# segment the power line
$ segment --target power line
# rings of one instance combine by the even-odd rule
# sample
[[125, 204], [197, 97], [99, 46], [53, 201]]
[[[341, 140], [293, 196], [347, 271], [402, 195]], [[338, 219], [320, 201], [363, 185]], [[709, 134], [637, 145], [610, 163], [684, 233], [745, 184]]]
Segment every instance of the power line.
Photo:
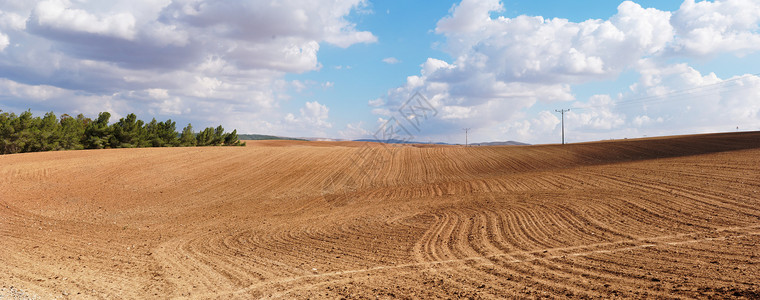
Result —
[[472, 129], [470, 128], [463, 128], [464, 132], [465, 130], [466, 136], [466, 142], [465, 146], [468, 146], [468, 132]]
[[[716, 92], [725, 88], [738, 85], [738, 81], [746, 78], [750, 76], [760, 76], [760, 73], [750, 74], [702, 86], [679, 90], [672, 91], [661, 95], [656, 95], [633, 98], [615, 103], [611, 105], [617, 107], [642, 104], [651, 103], [669, 100], [680, 100], [676, 98], [687, 96], [694, 96], [711, 92]], [[610, 105], [591, 105], [593, 106], [578, 107], [572, 108], [576, 110], [585, 110], [606, 107]], [[740, 89], [753, 87], [751, 86], [745, 86]]]
[[564, 113], [570, 111], [570, 109], [562, 109], [554, 111], [561, 113], [562, 134], [562, 143], [564, 146], [565, 142], [564, 127]]

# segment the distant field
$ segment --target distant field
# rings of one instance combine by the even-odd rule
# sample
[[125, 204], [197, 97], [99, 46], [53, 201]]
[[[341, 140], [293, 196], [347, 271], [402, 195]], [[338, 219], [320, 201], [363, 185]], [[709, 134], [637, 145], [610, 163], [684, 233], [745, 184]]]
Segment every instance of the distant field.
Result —
[[20, 292], [45, 298], [288, 298], [409, 298], [602, 297], [653, 298], [760, 297], [760, 132], [671, 137], [563, 145], [469, 147], [425, 145], [384, 145], [354, 142], [252, 141], [245, 147], [157, 148], [70, 151], [0, 155], [0, 298]]

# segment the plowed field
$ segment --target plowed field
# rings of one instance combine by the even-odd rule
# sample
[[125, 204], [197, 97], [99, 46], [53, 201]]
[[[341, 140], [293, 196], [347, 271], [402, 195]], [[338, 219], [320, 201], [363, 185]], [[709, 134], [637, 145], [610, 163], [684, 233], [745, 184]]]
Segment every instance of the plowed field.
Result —
[[564, 145], [474, 147], [444, 146], [387, 146], [365, 143], [249, 142], [247, 147], [125, 149], [36, 153], [0, 156], [0, 297], [22, 294], [42, 297], [83, 298], [503, 298], [507, 297], [602, 298], [760, 298], [760, 132], [686, 136]]

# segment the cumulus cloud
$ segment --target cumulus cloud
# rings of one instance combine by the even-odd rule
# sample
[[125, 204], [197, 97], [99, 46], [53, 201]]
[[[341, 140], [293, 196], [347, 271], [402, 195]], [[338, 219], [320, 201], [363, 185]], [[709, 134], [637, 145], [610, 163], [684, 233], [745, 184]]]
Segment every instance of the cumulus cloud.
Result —
[[614, 102], [610, 96], [606, 95], [596, 95], [590, 98], [588, 102], [576, 102], [573, 109], [566, 113], [566, 119], [571, 128], [581, 128], [595, 130], [611, 130], [619, 127], [625, 124], [626, 120], [625, 115], [613, 111]]
[[63, 0], [51, 0], [39, 2], [31, 14], [30, 22], [36, 26], [59, 32], [59, 33], [69, 31], [78, 32], [82, 32], [131, 40], [135, 38], [136, 32], [136, 22], [134, 16], [128, 12], [122, 13], [111, 14], [100, 17], [93, 15], [82, 9], [78, 9], [70, 8], [70, 2]]
[[[66, 112], [109, 111], [116, 115], [131, 112], [192, 120], [196, 127], [208, 124], [223, 124], [227, 127], [234, 126], [241, 132], [248, 132], [286, 129], [279, 103], [288, 98], [291, 92], [300, 92], [298, 82], [283, 80], [286, 74], [314, 71], [321, 68], [317, 55], [323, 43], [345, 48], [358, 43], [373, 43], [378, 39], [370, 32], [357, 29], [355, 24], [348, 20], [349, 15], [365, 8], [367, 4], [362, 0], [316, 1], [248, 1], [224, 2], [205, 0], [118, 0], [101, 3], [69, 0], [14, 1], [0, 2], [0, 75], [6, 88], [2, 95], [14, 99], [4, 100], [4, 105], [18, 110], [35, 109]], [[28, 103], [20, 89], [31, 90], [35, 88], [42, 90], [52, 89], [58, 92], [35, 103]], [[325, 126], [329, 125], [314, 109], [322, 107], [309, 104], [303, 111], [307, 114], [297, 118]], [[10, 93], [10, 86], [15, 86], [16, 94]]]
[[650, 125], [656, 123], [661, 123], [665, 120], [661, 117], [657, 117], [656, 119], [650, 118], [650, 117], [646, 115], [641, 115], [643, 116], [636, 116], [633, 121], [632, 124], [636, 127], [641, 127]]
[[713, 55], [724, 52], [743, 54], [753, 51], [760, 50], [760, 31], [758, 25], [760, 21], [760, 2], [751, 0], [701, 1], [697, 3], [693, 0], [685, 0], [679, 9], [675, 12], [671, 21], [675, 28], [677, 35], [672, 47], [674, 53], [700, 56]]
[[[557, 123], [550, 112], [528, 113], [536, 104], [545, 105], [560, 101], [572, 101], [573, 110], [565, 115], [570, 130], [582, 131], [580, 138], [602, 138], [604, 134], [635, 135], [641, 133], [634, 129], [661, 124], [677, 125], [686, 130], [706, 124], [705, 119], [688, 122], [676, 107], [661, 103], [674, 101], [674, 92], [685, 89], [706, 88], [725, 81], [714, 74], [703, 75], [685, 63], [670, 65], [669, 60], [675, 57], [683, 60], [721, 53], [745, 54], [758, 50], [758, 24], [760, 20], [760, 4], [752, 0], [685, 1], [678, 11], [670, 12], [644, 7], [632, 1], [624, 1], [618, 6], [616, 14], [607, 19], [592, 19], [581, 22], [573, 22], [560, 18], [548, 19], [538, 16], [519, 16], [512, 18], [497, 15], [505, 10], [499, 1], [463, 0], [438, 22], [435, 32], [447, 38], [442, 48], [452, 56], [452, 62], [430, 58], [421, 65], [420, 74], [408, 77], [405, 85], [389, 90], [383, 101], [374, 100], [376, 114], [382, 115], [402, 105], [407, 97], [417, 91], [427, 96], [441, 112], [422, 135], [445, 137], [444, 132], [454, 132], [464, 127], [472, 127], [475, 138], [504, 139], [514, 136], [530, 142], [546, 141], [544, 135], [557, 132]], [[640, 81], [618, 95], [597, 95], [587, 99], [576, 99], [572, 89], [575, 84], [614, 80], [624, 71], [638, 72], [641, 76]], [[727, 90], [714, 100], [693, 101], [694, 105], [726, 114], [726, 122], [732, 105], [750, 108], [731, 114], [747, 123], [758, 123], [749, 117], [758, 115], [754, 103], [735, 103], [737, 95], [730, 95]], [[640, 100], [665, 96], [669, 100], [656, 102]], [[746, 86], [752, 86], [752, 80], [744, 78], [740, 83]], [[747, 87], [745, 93], [757, 92], [753, 88]]]
[[325, 105], [321, 104], [315, 100], [311, 102], [306, 102], [303, 108], [300, 109], [300, 116], [298, 117], [289, 112], [285, 117], [285, 121], [292, 124], [296, 124], [305, 128], [318, 129], [332, 128], [332, 124], [327, 121], [329, 117], [329, 108]]
[[10, 43], [9, 37], [1, 32], [0, 33], [0, 52], [4, 51], [4, 50]]
[[[644, 55], [650, 55], [662, 50], [675, 34], [669, 22], [670, 13], [642, 7], [630, 1], [623, 2], [618, 8], [618, 13], [608, 20], [588, 20], [577, 24], [564, 19], [546, 19], [542, 17], [519, 16], [515, 18], [490, 18], [490, 12], [499, 11], [502, 7], [483, 3], [476, 5], [467, 0], [453, 10], [452, 16], [439, 21], [436, 32], [447, 36], [447, 47], [457, 58], [455, 63], [459, 68], [487, 71], [499, 80], [507, 81], [579, 83], [615, 75]], [[479, 10], [463, 14], [462, 10]]]
[[360, 121], [360, 122], [346, 124], [345, 129], [339, 131], [340, 138], [353, 140], [363, 138], [370, 138], [372, 133], [363, 127], [364, 123]]

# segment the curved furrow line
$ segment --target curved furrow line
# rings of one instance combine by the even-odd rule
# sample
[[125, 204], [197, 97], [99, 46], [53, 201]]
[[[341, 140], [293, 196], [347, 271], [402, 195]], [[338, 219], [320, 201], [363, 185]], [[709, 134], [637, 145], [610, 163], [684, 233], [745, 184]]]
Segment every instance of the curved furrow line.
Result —
[[[726, 279], [715, 276], [720, 273], [718, 270], [706, 270], [702, 269], [710, 264], [693, 264], [688, 267], [688, 263], [684, 261], [688, 256], [671, 259], [673, 260], [662, 259], [661, 255], [641, 255], [646, 253], [642, 252], [637, 255], [630, 254], [623, 260], [617, 256], [603, 257], [588, 256], [583, 258], [588, 261], [588, 268], [594, 268], [598, 270], [608, 270], [609, 272], [628, 276], [634, 278], [641, 279], [644, 283], [648, 280], [651, 282], [674, 282], [679, 278], [687, 277], [691, 281], [698, 281], [711, 282], [712, 285], [719, 283], [726, 285], [731, 285], [737, 282], [733, 279]], [[699, 268], [699, 272], [690, 272], [690, 270]], [[660, 266], [672, 266], [681, 266], [674, 268]], [[672, 263], [677, 261], [676, 265]]]
[[[730, 235], [717, 237], [712, 240], [697, 243], [690, 241], [676, 241], [665, 243], [683, 251], [689, 251], [689, 259], [699, 260], [706, 262], [721, 261], [726, 262], [730, 265], [736, 265], [749, 264], [754, 265], [760, 262], [760, 253], [755, 244], [741, 245], [745, 247], [737, 247], [732, 244], [726, 242], [730, 239], [750, 238], [753, 235], [756, 240], [760, 234], [760, 232], [749, 232], [751, 233], [742, 234], [738, 236]], [[755, 257], [753, 262], [753, 256]]]
[[[264, 277], [271, 278], [276, 278], [286, 276], [301, 276], [313, 273], [310, 268], [304, 266], [305, 262], [311, 262], [311, 259], [305, 258], [297, 253], [293, 247], [298, 244], [292, 242], [280, 243], [274, 243], [275, 239], [260, 238], [255, 235], [251, 235], [246, 238], [250, 241], [247, 246], [238, 251], [246, 253], [250, 256], [258, 259], [260, 264], [264, 266], [270, 266], [265, 274], [264, 270], [259, 270]], [[290, 233], [282, 232], [281, 235], [286, 235]]]
[[[464, 269], [456, 274], [463, 278], [474, 278], [476, 273], [489, 278], [492, 283], [497, 282], [501, 283], [503, 278], [498, 276], [494, 276], [494, 268], [502, 267], [500, 263], [507, 253], [500, 253], [495, 256], [493, 252], [488, 254], [479, 250], [475, 257], [482, 257], [487, 258], [496, 265], [489, 264], [484, 266], [482, 263], [474, 264], [477, 261], [467, 263], [468, 268]], [[579, 291], [578, 286], [571, 286], [564, 283], [548, 281], [540, 281], [537, 283], [543, 285], [558, 295], [565, 295], [568, 291], [572, 290]], [[472, 223], [468, 232], [474, 232], [481, 228], [485, 228], [484, 224], [486, 223], [487, 215], [481, 213], [479, 218], [480, 222], [476, 222]], [[483, 239], [470, 238], [469, 240], [470, 248], [478, 250], [479, 246], [473, 242], [480, 240], [483, 241]], [[535, 270], [534, 276], [540, 273], [542, 276], [546, 275], [546, 269]], [[568, 277], [560, 272], [550, 272], [559, 278]], [[468, 281], [461, 283], [472, 286], [477, 286], [476, 282]], [[491, 244], [487, 241], [481, 243]], [[513, 261], [514, 259], [508, 259], [507, 261]], [[490, 271], [483, 271], [487, 269]], [[570, 286], [569, 288], [565, 286]]]
[[[534, 270], [535, 274], [540, 274], [544, 275], [548, 272], [554, 274], [559, 278], [563, 278], [565, 281], [569, 280], [571, 281], [578, 274], [573, 275], [569, 275], [565, 274], [560, 270], [556, 269], [556, 266], [547, 266], [542, 269]], [[576, 290], [574, 291], [583, 290], [587, 290], [586, 286], [579, 284], [572, 285], [572, 284], [565, 283], [567, 287], [555, 284], [550, 288], [553, 290], [565, 291]], [[505, 262], [508, 264], [514, 263], [514, 259], [503, 259], [507, 256], [500, 256], [496, 257], [492, 257], [491, 261], [500, 266]], [[540, 260], [540, 257], [535, 257], [535, 259]], [[531, 260], [530, 256], [528, 259]], [[510, 253], [505, 253], [508, 255]], [[537, 254], [539, 253], [533, 252]]]
[[[687, 261], [693, 260], [707, 265], [707, 263], [713, 261], [717, 258], [723, 259], [723, 257], [714, 254], [722, 251], [743, 259], [749, 256], [751, 260], [753, 255], [747, 253], [745, 247], [728, 252], [728, 249], [732, 249], [730, 243], [725, 242], [730, 239], [758, 239], [760, 232], [749, 232], [751, 233], [733, 234], [720, 234], [716, 235], [712, 234], [705, 236], [697, 236], [687, 239], [680, 239], [672, 240], [665, 237], [656, 240], [663, 240], [657, 243], [658, 247], [654, 253], [645, 253], [647, 260], [650, 256], [663, 261], [674, 260]], [[711, 244], [717, 244], [723, 247], [709, 247], [707, 246]], [[662, 255], [663, 252], [671, 254], [672, 255]], [[699, 246], [708, 247], [702, 250]], [[753, 251], [756, 247], [748, 247]], [[705, 257], [701, 261], [698, 257]], [[679, 258], [679, 255], [684, 256]]]
[[[524, 205], [516, 205], [507, 211], [514, 213], [514, 225], [511, 229], [511, 231], [520, 232], [525, 240], [529, 241], [527, 248], [522, 249], [525, 250], [531, 250], [536, 249], [551, 248], [557, 246], [552, 242], [551, 235], [551, 229], [547, 228], [548, 226], [540, 223], [540, 215], [543, 211], [542, 209], [535, 207], [527, 207]], [[560, 230], [563, 223], [558, 223]], [[587, 239], [585, 235], [583, 239]]]
[[[380, 253], [394, 261], [385, 261], [381, 260], [377, 263], [404, 262], [409, 262], [408, 254], [411, 244], [403, 245], [407, 242], [414, 240], [419, 233], [411, 228], [398, 222], [390, 222], [382, 220], [365, 220], [362, 222], [347, 222], [339, 226], [331, 228], [327, 231], [338, 236], [333, 243], [339, 245], [344, 252], [350, 253], [355, 252], [357, 256], [365, 254], [351, 249], [353, 248], [348, 248], [348, 251], [343, 250], [350, 245], [344, 245], [346, 241], [356, 238], [355, 240], [372, 241], [372, 244], [367, 247], [359, 247], [362, 249], [370, 248]], [[319, 234], [323, 237], [327, 234]]]
[[[641, 278], [633, 277], [628, 274], [609, 272], [606, 269], [592, 266], [580, 266], [577, 258], [586, 258], [605, 254], [603, 252], [598, 252], [594, 254], [579, 256], [575, 256], [545, 260], [538, 260], [533, 263], [536, 268], [545, 267], [540, 272], [561, 272], [565, 274], [567, 278], [567, 285], [576, 287], [582, 290], [603, 290], [603, 293], [608, 295], [615, 291], [619, 294], [628, 294], [627, 298], [636, 295], [647, 294], [661, 299], [672, 298], [678, 299], [683, 297], [673, 295], [667, 291], [659, 291], [656, 287], [656, 282], [652, 280], [654, 278]], [[611, 289], [607, 287], [613, 285], [618, 289]], [[648, 248], [638, 248], [634, 251], [637, 251]], [[620, 291], [621, 287], [624, 291]]]
[[430, 245], [430, 255], [433, 260], [448, 260], [458, 258], [455, 254], [456, 249], [452, 246], [455, 236], [458, 232], [460, 227], [463, 222], [460, 214], [448, 210], [441, 213], [445, 214], [443, 219], [447, 221], [438, 234], [434, 238], [434, 239]]
[[512, 246], [522, 251], [528, 251], [541, 246], [542, 242], [536, 240], [527, 234], [519, 221], [523, 218], [526, 218], [526, 214], [522, 210], [517, 207], [510, 207], [510, 209], [505, 209], [502, 214], [499, 214], [501, 223], [504, 230], [506, 240], [511, 242], [505, 246]]
[[[454, 256], [447, 241], [451, 241], [454, 229], [460, 222], [460, 218], [457, 214], [453, 219], [448, 211], [434, 214], [435, 221], [415, 245], [414, 250], [418, 262], [423, 263], [446, 260]], [[441, 269], [429, 264], [426, 268], [434, 273], [433, 280], [437, 282], [440, 280], [440, 284], [448, 286], [453, 290], [461, 290], [467, 287], [454, 279], [462, 274], [459, 270]]]
[[[625, 239], [637, 239], [647, 235], [647, 231], [641, 230], [651, 226], [652, 220], [650, 214], [643, 213], [634, 207], [627, 205], [626, 201], [620, 198], [619, 194], [614, 195], [600, 197], [593, 199], [584, 199], [583, 205], [574, 204], [570, 204], [573, 210], [582, 210], [584, 215], [589, 219], [598, 224], [597, 226], [606, 227], [613, 231], [614, 234]], [[561, 208], [564, 210], [570, 210], [571, 208]]]
[[[281, 239], [276, 246], [267, 246], [266, 249], [272, 249], [270, 259], [289, 261], [296, 269], [300, 269], [299, 275], [312, 274], [314, 269], [321, 270], [329, 270], [333, 268], [328, 264], [335, 259], [336, 247], [334, 243], [327, 243], [316, 240], [312, 238], [302, 230], [287, 230], [278, 235]], [[371, 261], [363, 261], [360, 259], [349, 259], [358, 255], [343, 255], [341, 263], [349, 266], [364, 267], [375, 263]], [[349, 253], [351, 249], [340, 249], [339, 253], [344, 252]], [[272, 243], [265, 239], [262, 244]]]
[[562, 209], [555, 211], [543, 209], [535, 209], [536, 213], [540, 214], [541, 218], [544, 222], [547, 229], [546, 240], [551, 242], [550, 248], [561, 246], [565, 246], [599, 242], [601, 237], [596, 235], [592, 232], [590, 232], [584, 228], [586, 224], [576, 216], [575, 212], [568, 210]]
[[572, 223], [573, 219], [564, 212], [552, 212], [531, 207], [524, 207], [520, 204], [519, 209], [531, 211], [534, 216], [534, 219], [541, 223], [542, 233], [544, 244], [541, 248], [547, 248], [555, 247], [558, 245], [564, 245], [569, 242], [577, 242], [588, 238], [584, 232], [577, 230], [576, 226]]
[[[178, 237], [163, 243], [152, 251], [153, 255], [157, 262], [161, 264], [161, 268], [171, 277], [164, 276], [160, 279], [168, 282], [174, 289], [162, 292], [176, 297], [178, 293], [186, 291], [207, 290], [216, 290], [217, 282], [207, 275], [213, 274], [214, 271], [204, 264], [197, 261], [193, 258], [186, 255], [182, 248], [185, 241]], [[185, 275], [184, 280], [181, 275]]]
[[[564, 280], [556, 282], [558, 286], [572, 291], [594, 291], [602, 295], [610, 295], [611, 291], [605, 289], [604, 284], [614, 282], [609, 275], [598, 271], [593, 268], [577, 268], [572, 261], [567, 261], [564, 259], [552, 259], [550, 260], [536, 260], [530, 263], [536, 273], [540, 276], [547, 273], [552, 274]], [[645, 288], [647, 282], [643, 281], [635, 281], [628, 284], [626, 293], [631, 297], [635, 295], [648, 294], [661, 299], [676, 298], [667, 292], [663, 292], [650, 288]]]
[[[461, 231], [462, 233], [458, 235], [457, 240], [451, 243], [460, 246], [451, 248], [459, 248], [454, 255], [455, 257], [468, 257], [469, 253], [466, 253], [472, 251], [476, 252], [474, 256], [469, 257], [487, 257], [482, 250], [478, 250], [482, 247], [476, 242], [481, 241], [481, 244], [490, 244], [487, 239], [474, 237], [471, 234], [479, 229], [484, 228], [487, 223], [486, 219], [490, 219], [487, 215], [476, 211], [470, 211], [464, 216], [473, 215], [477, 217], [473, 217], [474, 222], [467, 222], [471, 218], [464, 217], [465, 223], [468, 223], [466, 229]], [[483, 282], [479, 281], [465, 280], [474, 276], [473, 272], [481, 268], [477, 267], [482, 264], [477, 261], [468, 261], [458, 268], [446, 268], [444, 272], [449, 277], [457, 278], [457, 280], [462, 286], [471, 288], [479, 286]], [[474, 273], [489, 277], [491, 282], [500, 282], [498, 277], [494, 277], [493, 273], [485, 272], [476, 272]], [[490, 246], [491, 249], [499, 249], [493, 246]], [[487, 253], [493, 255], [497, 253]], [[499, 255], [504, 255], [504, 253], [499, 253]], [[494, 267], [485, 267], [489, 269]]]
[[[581, 234], [592, 239], [588, 242], [601, 242], [624, 239], [634, 239], [635, 237], [623, 230], [616, 229], [606, 222], [594, 217], [589, 211], [594, 211], [601, 205], [592, 205], [596, 203], [585, 199], [579, 196], [578, 202], [582, 202], [585, 204], [582, 209], [575, 205], [568, 206], [563, 203], [548, 203], [546, 202], [537, 204], [537, 206], [543, 207], [552, 214], [562, 216], [566, 223], [574, 225]], [[613, 213], [613, 210], [608, 210], [607, 213]]]
[[[461, 247], [457, 241], [457, 236], [460, 240], [463, 234], [469, 233], [461, 229], [464, 225], [463, 219], [467, 219], [458, 214], [446, 210], [434, 215], [435, 221], [430, 228], [416, 244], [414, 250], [419, 262], [423, 263], [439, 261], [446, 261], [463, 257], [468, 257], [461, 253], [468, 250]], [[467, 288], [468, 284], [459, 280], [467, 277], [469, 267], [464, 266], [465, 270], [460, 270], [457, 268], [451, 268], [439, 269], [429, 264], [428, 268], [434, 269], [439, 273], [438, 278], [460, 290]]]
[[234, 249], [227, 246], [225, 241], [228, 237], [205, 234], [190, 241], [186, 247], [188, 256], [192, 256], [197, 261], [205, 265], [212, 270], [232, 288], [250, 285], [251, 283], [263, 280], [267, 278], [260, 270], [265, 266], [260, 258], [251, 256], [245, 252]]
[[[437, 266], [443, 264], [455, 264], [451, 268], [459, 268], [457, 266], [466, 261], [481, 261], [490, 260], [501, 256], [487, 257], [489, 258], [480, 257], [476, 257], [452, 260], [447, 261], [429, 262], [411, 264], [394, 266], [382, 266], [366, 269], [346, 271], [342, 271], [324, 274], [318, 274], [289, 279], [282, 279], [288, 282], [305, 278], [326, 277], [338, 275], [343, 275], [394, 269], [403, 268], [428, 266], [426, 267]], [[631, 251], [644, 248], [656, 247], [658, 245], [648, 244], [641, 244], [629, 247], [621, 243], [604, 243], [607, 245], [619, 244], [622, 246], [608, 250], [591, 250], [585, 249], [586, 246], [573, 247], [564, 249], [573, 249], [582, 250], [579, 252], [571, 252], [563, 255], [558, 254], [522, 260], [501, 261], [505, 264], [513, 264], [517, 265], [532, 262], [538, 260], [560, 259], [566, 256], [574, 257], [585, 256], [589, 256], [612, 253], [612, 252]], [[553, 251], [562, 250], [562, 248], [533, 251], [532, 253], [547, 253], [544, 251]], [[665, 239], [669, 236], [653, 237], [653, 239]], [[709, 241], [712, 239], [698, 239], [697, 241]], [[438, 269], [444, 269], [440, 267], [436, 267]], [[606, 246], [602, 244], [598, 246]]]
[[[624, 183], [630, 187], [643, 191], [672, 199], [675, 198], [672, 192], [674, 190], [678, 191], [682, 196], [688, 199], [692, 206], [698, 205], [702, 211], [708, 211], [712, 214], [718, 214], [717, 211], [733, 211], [740, 207], [739, 212], [751, 217], [758, 218], [756, 208], [750, 205], [731, 203], [724, 198], [705, 193], [699, 193], [687, 188], [683, 188], [676, 185], [669, 184], [665, 187], [641, 180], [629, 177], [613, 177], [613, 180]], [[702, 200], [704, 199], [709, 199], [712, 201]], [[745, 209], [751, 213], [744, 212]]]
[[[581, 253], [583, 257], [590, 256], [594, 256], [609, 253], [609, 251], [597, 250], [586, 254]], [[579, 272], [583, 272], [588, 273], [594, 271], [588, 271], [598, 268], [599, 263], [595, 265], [597, 266], [592, 265], [587, 268], [576, 268]], [[632, 250], [648, 248], [649, 247], [636, 247], [634, 248], [622, 248], [621, 250], [629, 249]], [[625, 273], [619, 273], [616, 275], [620, 275], [624, 278], [629, 275]], [[552, 260], [560, 259], [554, 255], [555, 258], [548, 258]], [[634, 283], [633, 286], [642, 286], [638, 283]], [[661, 294], [661, 296], [667, 296], [667, 294]], [[577, 255], [570, 255], [573, 257], [577, 257]], [[601, 274], [602, 278], [604, 277], [604, 274]], [[539, 260], [543, 261], [543, 259], [535, 259]], [[542, 274], [545, 272], [539, 272]], [[573, 276], [572, 278], [578, 278]]]
[[478, 214], [478, 222], [474, 231], [477, 232], [479, 245], [477, 245], [478, 255], [486, 257], [499, 254], [503, 254], [515, 250], [504, 246], [506, 242], [504, 239], [503, 230], [499, 225], [498, 221], [499, 219], [497, 212], [487, 209]]
[[[629, 198], [633, 198], [638, 201], [625, 200], [629, 205], [637, 207], [638, 210], [655, 216], [654, 220], [660, 220], [683, 225], [687, 227], [697, 227], [709, 230], [714, 229], [708, 225], [702, 225], [699, 223], [704, 223], [704, 219], [696, 216], [684, 220], [684, 216], [680, 210], [694, 208], [687, 201], [677, 202], [670, 201], [666, 202], [662, 201], [655, 201], [661, 198], [650, 195], [650, 191], [634, 184], [625, 182], [625, 178], [617, 179], [613, 177], [607, 177], [607, 175], [602, 175], [603, 178], [614, 181], [609, 185], [624, 185], [629, 189], [638, 191], [638, 193], [630, 194]], [[672, 200], [672, 197], [667, 198]]]
[[[627, 231], [638, 237], [642, 237], [660, 235], [664, 229], [661, 223], [665, 223], [673, 221], [676, 223], [669, 226], [668, 230], [672, 232], [692, 232], [695, 230], [712, 230], [712, 228], [693, 223], [699, 222], [703, 219], [682, 210], [671, 217], [666, 217], [662, 214], [651, 211], [651, 206], [637, 203], [635, 201], [623, 196], [613, 196], [608, 199], [607, 203], [618, 203], [617, 206], [621, 208], [617, 210], [617, 214], [613, 214], [618, 223], [621, 223], [622, 230]], [[646, 198], [642, 197], [635, 200], [642, 200], [642, 202], [648, 202], [650, 198]]]
[[[515, 210], [522, 212], [522, 218], [518, 219], [520, 222], [520, 228], [528, 238], [534, 241], [532, 248], [547, 248], [556, 247], [558, 241], [553, 238], [553, 231], [550, 224], [545, 221], [545, 215], [549, 214], [543, 208], [538, 206], [532, 207], [527, 207], [527, 205], [518, 205]], [[561, 229], [566, 222], [557, 223]], [[586, 239], [585, 235], [579, 237]]]
[[572, 284], [573, 276], [564, 272], [546, 268], [535, 264], [541, 259], [531, 260], [519, 263], [515, 263], [511, 260], [504, 260], [496, 258], [489, 259], [494, 263], [493, 267], [477, 269], [479, 271], [488, 274], [498, 279], [500, 284], [507, 284], [515, 286], [515, 290], [520, 291], [520, 293], [531, 294], [541, 293], [545, 297], [602, 297], [604, 294], [597, 292], [592, 289], [584, 288], [582, 284]]
[[215, 273], [215, 277], [219, 277], [218, 281], [224, 280], [229, 286], [234, 287], [246, 286], [254, 282], [266, 279], [267, 275], [271, 277], [280, 272], [278, 269], [270, 269], [270, 271], [263, 271], [263, 267], [271, 267], [277, 264], [273, 264], [263, 258], [251, 255], [248, 252], [228, 247], [225, 242], [230, 236], [220, 236], [212, 234], [204, 234], [188, 242], [186, 246], [186, 256], [203, 265], [208, 269], [213, 270], [214, 273], [206, 273], [206, 277]]
[[[739, 211], [749, 216], [756, 218], [760, 216], [757, 214], [756, 207], [748, 204], [737, 203], [736, 201], [729, 201], [728, 198], [719, 196], [712, 194], [715, 192], [703, 192], [699, 191], [698, 187], [684, 186], [684, 187], [674, 184], [667, 184], [667, 187], [663, 187], [649, 183], [649, 182], [633, 179], [641, 185], [647, 187], [651, 190], [657, 191], [663, 194], [667, 191], [670, 194], [679, 195], [693, 201], [703, 204], [708, 207], [717, 207], [717, 209], [713, 208], [713, 210], [727, 210], [731, 211], [739, 209]], [[674, 190], [678, 193], [673, 193]]]
[[246, 258], [245, 266], [250, 267], [251, 276], [259, 280], [265, 280], [269, 278], [274, 278], [283, 274], [294, 275], [302, 274], [301, 270], [294, 267], [281, 261], [268, 258], [261, 254], [262, 249], [272, 253], [273, 250], [263, 248], [259, 240], [252, 238], [257, 235], [250, 231], [244, 231], [234, 235], [223, 238], [223, 242], [227, 248], [237, 256], [242, 256]]

